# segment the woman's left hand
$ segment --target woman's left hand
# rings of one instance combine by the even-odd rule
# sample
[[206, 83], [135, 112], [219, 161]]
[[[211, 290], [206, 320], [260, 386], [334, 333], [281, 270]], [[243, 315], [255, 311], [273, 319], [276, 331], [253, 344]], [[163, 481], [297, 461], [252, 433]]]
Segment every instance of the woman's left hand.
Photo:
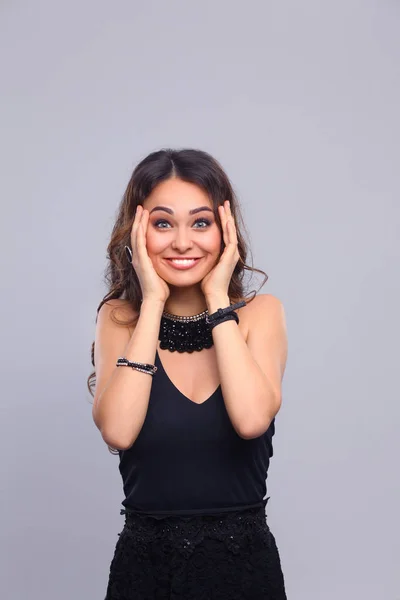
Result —
[[218, 206], [223, 233], [223, 239], [225, 246], [224, 250], [218, 262], [208, 274], [202, 279], [201, 286], [202, 291], [206, 297], [212, 297], [220, 295], [228, 295], [228, 291], [233, 272], [240, 257], [238, 247], [236, 228], [233, 217], [231, 213], [229, 201], [225, 201], [223, 205]]

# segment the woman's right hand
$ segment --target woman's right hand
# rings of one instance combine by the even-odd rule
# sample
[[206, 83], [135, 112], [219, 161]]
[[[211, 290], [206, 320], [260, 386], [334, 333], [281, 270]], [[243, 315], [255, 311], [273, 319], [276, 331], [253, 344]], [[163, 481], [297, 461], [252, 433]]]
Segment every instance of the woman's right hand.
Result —
[[170, 290], [166, 282], [156, 273], [151, 260], [147, 252], [146, 243], [146, 234], [149, 217], [149, 212], [140, 205], [138, 205], [132, 226], [131, 235], [132, 265], [137, 275], [141, 287], [143, 300], [148, 299], [156, 300], [165, 303], [169, 296]]

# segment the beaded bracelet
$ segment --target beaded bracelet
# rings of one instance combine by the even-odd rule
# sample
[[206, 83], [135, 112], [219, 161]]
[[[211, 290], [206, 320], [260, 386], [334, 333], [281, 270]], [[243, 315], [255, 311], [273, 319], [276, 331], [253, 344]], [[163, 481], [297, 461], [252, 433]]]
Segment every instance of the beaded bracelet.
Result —
[[157, 370], [157, 366], [147, 363], [134, 362], [130, 361], [124, 357], [118, 357], [116, 364], [117, 367], [122, 366], [127, 366], [139, 371], [149, 374], [153, 376]]

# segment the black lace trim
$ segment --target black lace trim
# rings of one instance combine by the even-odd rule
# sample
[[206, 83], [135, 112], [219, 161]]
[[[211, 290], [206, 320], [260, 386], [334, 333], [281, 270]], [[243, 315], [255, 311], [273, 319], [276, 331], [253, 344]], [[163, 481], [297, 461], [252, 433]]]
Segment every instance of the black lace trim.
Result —
[[106, 600], [161, 599], [186, 600], [287, 600], [279, 554], [274, 537], [267, 523], [264, 507], [237, 510], [222, 514], [182, 516], [178, 515], [156, 519], [152, 516], [124, 509], [125, 525], [119, 537], [111, 564]]
[[182, 516], [178, 515], [166, 517], [160, 521], [153, 516], [131, 512], [126, 512], [125, 523], [125, 531], [133, 533], [137, 542], [143, 546], [158, 539], [169, 542], [174, 549], [178, 551], [187, 558], [191, 555], [195, 548], [204, 541], [205, 537], [223, 542], [230, 551], [234, 553], [238, 551], [240, 546], [236, 538], [247, 538], [249, 534], [256, 531], [265, 533], [269, 531], [263, 507], [251, 509], [232, 511], [223, 514]]

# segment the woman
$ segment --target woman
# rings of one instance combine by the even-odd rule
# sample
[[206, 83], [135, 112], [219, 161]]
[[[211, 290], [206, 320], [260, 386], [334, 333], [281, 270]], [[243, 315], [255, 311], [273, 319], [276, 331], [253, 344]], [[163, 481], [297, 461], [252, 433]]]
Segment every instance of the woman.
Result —
[[99, 306], [92, 360], [96, 370], [89, 379], [89, 390], [96, 375], [93, 418], [110, 450], [119, 454], [124, 493], [125, 524], [117, 542], [110, 569], [106, 600], [161, 599], [209, 600], [214, 599], [286, 600], [284, 581], [277, 545], [266, 521], [266, 480], [276, 416], [281, 404], [281, 386], [287, 355], [285, 316], [281, 302], [269, 293], [245, 298], [242, 280], [246, 264], [247, 249], [239, 227], [239, 207], [231, 185], [220, 164], [206, 152], [188, 149], [154, 151], [136, 166], [121, 203], [108, 249], [110, 262], [107, 274], [110, 290]]

